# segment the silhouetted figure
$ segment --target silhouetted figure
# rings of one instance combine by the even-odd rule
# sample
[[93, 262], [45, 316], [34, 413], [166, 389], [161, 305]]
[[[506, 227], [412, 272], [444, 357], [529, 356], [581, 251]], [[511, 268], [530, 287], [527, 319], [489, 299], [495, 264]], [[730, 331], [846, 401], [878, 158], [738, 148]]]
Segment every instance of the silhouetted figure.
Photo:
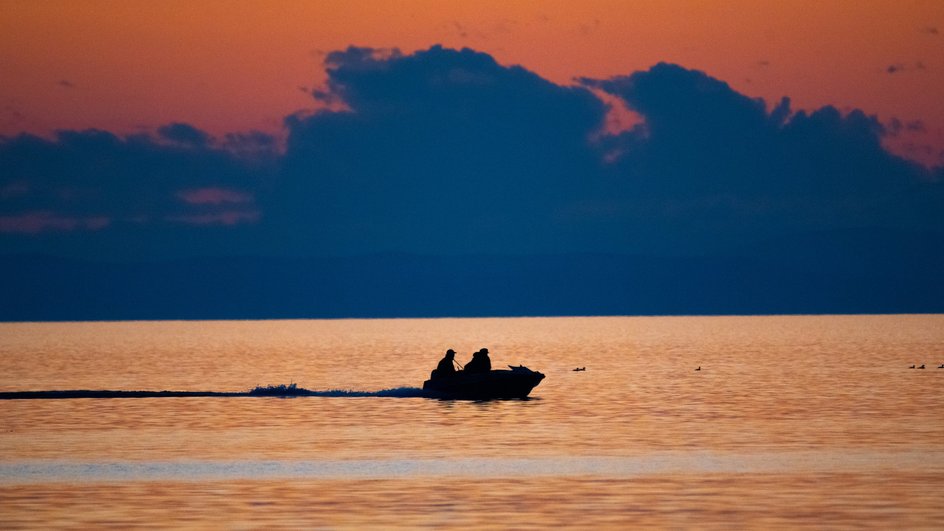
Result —
[[914, 364], [909, 367], [910, 369], [914, 369], [917, 367]]
[[944, 369], [944, 364], [942, 364], [937, 368], [940, 369]]
[[696, 371], [700, 371], [702, 370], [700, 366], [699, 366], [694, 370]]
[[586, 367], [580, 367], [572, 369], [575, 372], [585, 371], [586, 369]]
[[925, 369], [925, 364], [923, 364], [919, 366], [918, 369]]
[[491, 364], [487, 348], [484, 348], [473, 354], [472, 360], [467, 363], [465, 367], [465, 372], [470, 373], [488, 373], [491, 369]]
[[454, 364], [455, 352], [453, 349], [448, 349], [444, 357], [440, 360], [436, 369], [432, 371], [431, 378], [432, 379], [447, 377], [454, 375], [456, 371]]

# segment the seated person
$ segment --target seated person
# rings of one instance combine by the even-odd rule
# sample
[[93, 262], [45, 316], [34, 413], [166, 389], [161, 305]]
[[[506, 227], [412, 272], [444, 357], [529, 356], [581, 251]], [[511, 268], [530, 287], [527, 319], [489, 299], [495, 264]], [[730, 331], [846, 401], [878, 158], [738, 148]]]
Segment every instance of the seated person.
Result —
[[448, 349], [443, 359], [439, 361], [437, 368], [431, 373], [431, 378], [440, 378], [454, 375], [456, 371], [454, 364], [455, 351], [452, 349]]
[[465, 368], [465, 372], [470, 373], [488, 373], [491, 369], [491, 363], [488, 354], [488, 348], [484, 348], [473, 354], [473, 359], [466, 364]]

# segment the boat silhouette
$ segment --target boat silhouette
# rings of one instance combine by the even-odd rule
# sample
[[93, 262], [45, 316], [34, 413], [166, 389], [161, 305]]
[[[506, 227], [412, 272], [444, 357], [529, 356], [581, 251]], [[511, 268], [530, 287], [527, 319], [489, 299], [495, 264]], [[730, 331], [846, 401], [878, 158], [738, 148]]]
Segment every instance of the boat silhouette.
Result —
[[526, 398], [531, 391], [535, 387], [544, 379], [545, 375], [523, 366], [509, 366], [509, 370], [492, 370], [485, 372], [470, 373], [465, 371], [459, 371], [452, 375], [434, 378], [424, 381], [423, 390], [437, 398], [482, 400], [499, 399], [517, 399]]

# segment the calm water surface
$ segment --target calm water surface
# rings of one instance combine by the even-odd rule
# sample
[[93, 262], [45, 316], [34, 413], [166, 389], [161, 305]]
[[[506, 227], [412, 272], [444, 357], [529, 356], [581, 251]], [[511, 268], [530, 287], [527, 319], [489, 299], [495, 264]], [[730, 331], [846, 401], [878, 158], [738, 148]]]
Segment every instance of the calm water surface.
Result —
[[[944, 368], [944, 316], [682, 317], [0, 324], [0, 391], [76, 389], [245, 391], [257, 385], [295, 382], [311, 390], [395, 391], [403, 397], [208, 398], [0, 400], [0, 528], [98, 527], [289, 528], [435, 527], [524, 528], [689, 527], [942, 528], [944, 511]], [[523, 364], [548, 375], [529, 400], [485, 402], [442, 401], [411, 397], [449, 346], [463, 363], [482, 346], [490, 348], [493, 367]]]

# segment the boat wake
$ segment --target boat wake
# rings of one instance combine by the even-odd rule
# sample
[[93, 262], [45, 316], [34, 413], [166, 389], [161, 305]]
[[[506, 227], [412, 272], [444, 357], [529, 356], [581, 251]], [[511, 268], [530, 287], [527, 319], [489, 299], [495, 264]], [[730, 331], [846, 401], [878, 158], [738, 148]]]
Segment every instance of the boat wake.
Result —
[[286, 397], [299, 396], [322, 397], [350, 397], [354, 398], [369, 397], [410, 398], [424, 398], [432, 396], [422, 389], [414, 387], [398, 387], [374, 391], [342, 390], [343, 389], [326, 390], [312, 390], [300, 389], [298, 393], [293, 394], [271, 395], [262, 395], [250, 393], [251, 396], [273, 396]]
[[432, 394], [419, 388], [411, 387], [401, 387], [372, 391], [346, 390], [339, 389], [327, 390], [310, 390], [292, 385], [286, 385], [257, 387], [250, 391], [244, 392], [182, 391], [89, 390], [60, 390], [0, 392], [0, 400], [111, 398], [176, 398], [199, 397], [270, 397], [281, 398], [304, 397], [348, 397], [352, 398], [373, 397], [404, 398], [431, 398]]
[[289, 385], [267, 386], [259, 386], [248, 392], [248, 396], [264, 396], [287, 397], [301, 396], [322, 397], [387, 397], [406, 398], [429, 397], [428, 393], [421, 389], [413, 387], [402, 387], [372, 391], [345, 390], [341, 389], [323, 390], [310, 390], [299, 387], [294, 383]]

